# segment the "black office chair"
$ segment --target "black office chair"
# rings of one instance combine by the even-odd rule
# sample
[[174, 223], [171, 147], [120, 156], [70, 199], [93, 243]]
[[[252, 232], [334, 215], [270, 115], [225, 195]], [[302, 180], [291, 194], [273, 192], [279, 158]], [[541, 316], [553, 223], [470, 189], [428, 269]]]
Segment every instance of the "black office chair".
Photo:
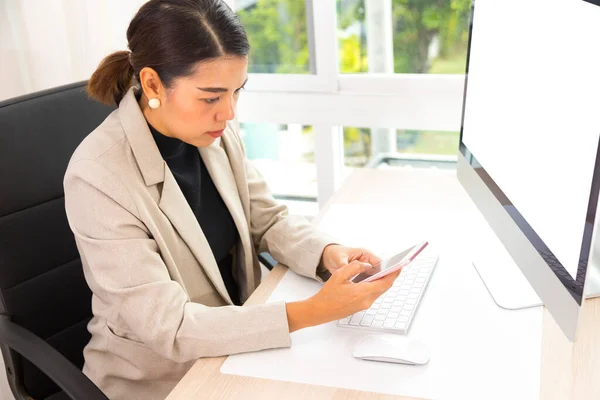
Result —
[[85, 81], [0, 102], [0, 344], [10, 386], [17, 400], [32, 399], [64, 399], [107, 400], [106, 396], [80, 371], [84, 362], [82, 350], [90, 337], [86, 326], [91, 317], [91, 293], [84, 279], [79, 255], [65, 213], [62, 181], [68, 161], [78, 144], [114, 109], [89, 100], [84, 90]]

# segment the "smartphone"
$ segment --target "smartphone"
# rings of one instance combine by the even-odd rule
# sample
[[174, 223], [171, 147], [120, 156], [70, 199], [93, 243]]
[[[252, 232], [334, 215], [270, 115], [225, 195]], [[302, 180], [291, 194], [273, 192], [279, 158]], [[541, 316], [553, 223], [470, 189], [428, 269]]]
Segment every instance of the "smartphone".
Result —
[[373, 281], [381, 278], [389, 274], [399, 270], [410, 264], [427, 246], [429, 242], [425, 241], [407, 249], [404, 251], [385, 260], [382, 260], [379, 264], [360, 274], [351, 279], [351, 282], [356, 283]]

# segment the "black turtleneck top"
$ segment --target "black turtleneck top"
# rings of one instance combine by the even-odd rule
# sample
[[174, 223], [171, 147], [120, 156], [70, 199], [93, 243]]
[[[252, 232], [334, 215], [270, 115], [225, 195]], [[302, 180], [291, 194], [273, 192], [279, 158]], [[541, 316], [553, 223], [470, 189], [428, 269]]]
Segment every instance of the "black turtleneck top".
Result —
[[231, 215], [210, 176], [197, 148], [178, 139], [168, 137], [162, 134], [149, 124], [150, 130], [161, 154], [174, 176], [183, 194], [191, 208], [210, 246], [218, 265], [227, 290], [234, 304], [240, 305], [239, 288], [233, 277], [233, 263], [232, 250], [238, 240], [238, 232]]

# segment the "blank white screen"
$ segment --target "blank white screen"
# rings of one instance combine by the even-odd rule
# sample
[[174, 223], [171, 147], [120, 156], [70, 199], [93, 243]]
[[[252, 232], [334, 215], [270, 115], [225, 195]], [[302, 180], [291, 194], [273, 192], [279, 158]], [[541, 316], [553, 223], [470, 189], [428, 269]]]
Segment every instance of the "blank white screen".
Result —
[[463, 137], [463, 142], [571, 275], [575, 279], [600, 132], [600, 7], [580, 0], [476, 0], [469, 68]]

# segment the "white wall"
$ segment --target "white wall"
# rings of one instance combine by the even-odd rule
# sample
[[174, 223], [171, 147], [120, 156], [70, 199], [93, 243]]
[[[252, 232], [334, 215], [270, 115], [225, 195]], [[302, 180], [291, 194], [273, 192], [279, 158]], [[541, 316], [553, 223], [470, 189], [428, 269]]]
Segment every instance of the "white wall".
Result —
[[0, 100], [81, 80], [88, 79], [103, 57], [115, 51], [126, 49], [126, 30], [130, 20], [145, 0], [43, 0], [0, 0], [0, 76], [2, 80], [0, 87]]

